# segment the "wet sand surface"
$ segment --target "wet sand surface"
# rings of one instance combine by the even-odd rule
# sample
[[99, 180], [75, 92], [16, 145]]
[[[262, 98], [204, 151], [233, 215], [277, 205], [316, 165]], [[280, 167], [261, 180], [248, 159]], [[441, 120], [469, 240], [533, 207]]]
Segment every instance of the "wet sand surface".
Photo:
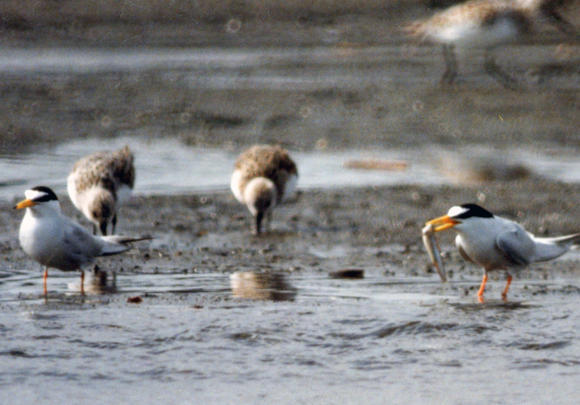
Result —
[[[87, 282], [88, 295], [78, 294], [79, 273], [50, 272], [48, 300], [42, 298], [42, 269], [23, 254], [16, 237], [22, 214], [11, 208], [23, 193], [3, 192], [0, 204], [0, 338], [0, 402], [21, 403], [129, 403], [437, 403], [575, 403], [580, 372], [579, 251], [575, 249], [556, 261], [537, 264], [515, 275], [507, 304], [499, 299], [505, 282], [503, 273], [492, 273], [484, 305], [474, 299], [483, 272], [455, 252], [452, 233], [439, 235], [450, 282], [443, 284], [429, 265], [419, 233], [426, 220], [446, 213], [450, 205], [476, 201], [495, 213], [518, 221], [536, 235], [558, 235], [580, 231], [579, 176], [541, 177], [531, 158], [521, 167], [515, 153], [523, 149], [570, 162], [580, 153], [578, 104], [579, 74], [578, 44], [549, 29], [540, 37], [496, 51], [498, 63], [521, 81], [521, 90], [508, 91], [483, 73], [481, 54], [460, 56], [460, 80], [451, 88], [437, 84], [443, 69], [439, 47], [408, 43], [399, 28], [407, 20], [431, 13], [413, 1], [411, 9], [388, 15], [299, 16], [278, 21], [226, 16], [192, 25], [167, 23], [165, 14], [148, 25], [125, 19], [109, 23], [83, 18], [65, 27], [23, 14], [23, 19], [4, 18], [0, 79], [0, 159], [25, 163], [32, 156], [41, 176], [43, 156], [59, 145], [90, 139], [171, 139], [181, 148], [213, 148], [235, 154], [255, 142], [278, 142], [297, 153], [323, 153], [423, 151], [426, 159], [439, 159], [442, 184], [428, 184], [409, 176], [396, 185], [300, 188], [296, 198], [275, 211], [271, 232], [260, 237], [250, 235], [250, 215], [225, 189], [166, 194], [140, 190], [138, 172], [136, 195], [120, 212], [118, 229], [122, 234], [155, 236], [123, 255], [97, 260], [98, 275]], [[61, 185], [55, 181], [65, 214], [90, 227], [70, 203]], [[329, 274], [346, 269], [364, 271], [364, 278], [336, 279]], [[0, 188], [29, 184], [11, 175], [0, 178]], [[467, 152], [485, 148], [485, 159]]]

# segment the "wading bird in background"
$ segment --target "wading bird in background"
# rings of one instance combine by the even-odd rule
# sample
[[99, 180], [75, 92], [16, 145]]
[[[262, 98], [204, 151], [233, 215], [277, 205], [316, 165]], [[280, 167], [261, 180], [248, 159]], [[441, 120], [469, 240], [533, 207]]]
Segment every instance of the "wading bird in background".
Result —
[[416, 21], [405, 27], [405, 31], [411, 36], [420, 39], [442, 44], [443, 53], [446, 69], [441, 79], [441, 83], [452, 84], [457, 75], [457, 63], [455, 48], [467, 49], [476, 48], [484, 49], [484, 68], [486, 72], [505, 87], [513, 89], [517, 87], [517, 81], [499, 67], [495, 61], [493, 54], [493, 49], [506, 45], [531, 32], [538, 23], [545, 21], [554, 25], [561, 31], [568, 35], [577, 37], [577, 33], [574, 27], [556, 11], [567, 1], [563, 0], [472, 0], [441, 11], [426, 19]]
[[100, 230], [102, 235], [107, 235], [108, 223], [112, 224], [111, 234], [115, 233], [118, 208], [131, 197], [135, 179], [134, 157], [128, 146], [112, 152], [98, 152], [84, 157], [76, 162], [67, 180], [67, 190], [71, 200], [76, 208], [82, 212], [93, 224], [93, 233], [97, 234], [97, 226]]
[[255, 145], [242, 153], [237, 159], [231, 179], [231, 189], [235, 197], [240, 203], [245, 204], [255, 218], [255, 233], [260, 235], [263, 219], [266, 215], [270, 226], [273, 208], [289, 197], [294, 191], [298, 177], [297, 167], [286, 150], [278, 146], [260, 145]]

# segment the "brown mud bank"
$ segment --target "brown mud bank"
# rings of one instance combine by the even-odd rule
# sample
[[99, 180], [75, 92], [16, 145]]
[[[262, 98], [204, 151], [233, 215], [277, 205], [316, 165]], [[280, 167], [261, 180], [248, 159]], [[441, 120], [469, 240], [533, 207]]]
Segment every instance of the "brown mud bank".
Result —
[[[122, 136], [176, 137], [193, 146], [244, 147], [257, 142], [280, 143], [293, 149], [310, 149], [322, 146], [330, 149], [407, 147], [432, 143], [451, 145], [474, 143], [501, 148], [557, 145], [577, 148], [579, 69], [578, 44], [547, 25], [537, 35], [495, 52], [499, 64], [522, 83], [520, 91], [505, 90], [483, 72], [481, 52], [459, 54], [460, 76], [455, 86], [437, 85], [444, 69], [439, 46], [417, 44], [404, 37], [401, 25], [434, 12], [429, 7], [448, 4], [446, 0], [285, 2], [227, 1], [221, 2], [159, 1], [52, 1], [29, 0], [0, 2], [0, 31], [5, 52], [0, 55], [0, 92], [4, 98], [0, 115], [0, 150], [18, 152], [85, 136], [111, 137]], [[578, 26], [580, 15], [575, 1], [566, 17]]]
[[179, 0], [170, 2], [155, 0], [128, 1], [106, 0], [53, 1], [33, 0], [16, 1], [8, 0], [0, 4], [0, 27], [4, 34], [4, 41], [13, 44], [31, 44], [35, 42], [64, 44], [81, 43], [98, 46], [126, 46], [159, 45], [182, 46], [233, 45], [237, 44], [270, 45], [297, 44], [310, 45], [324, 42], [328, 35], [328, 31], [351, 26], [349, 40], [369, 37], [365, 33], [389, 32], [388, 24], [393, 17], [404, 19], [418, 13], [417, 9], [427, 10], [427, 6], [448, 3], [453, 1], [421, 0], [382, 1], [376, 0], [355, 0], [341, 1], [335, 0], [308, 2], [302, 0], [258, 1], [251, 0], [199, 1]]
[[[441, 8], [460, 2], [460, 0], [357, 0], [293, 1], [283, 0], [267, 1], [245, 0], [202, 1], [176, 0], [170, 2], [163, 0], [66, 0], [56, 1], [34, 0], [5, 0], [0, 3], [0, 29], [3, 35], [3, 43], [13, 45], [32, 45], [47, 44], [99, 46], [234, 46], [238, 45], [263, 46], [299, 45], [308, 46], [333, 42], [338, 38], [343, 42], [370, 44], [390, 42], [395, 38], [401, 38], [401, 27], [409, 21], [429, 15]], [[577, 2], [570, 1], [565, 4], [563, 14], [574, 24], [580, 22], [580, 11]]]
[[[318, 191], [314, 190], [300, 191], [297, 198], [275, 212], [271, 232], [259, 237], [250, 235], [250, 218], [245, 208], [238, 204], [229, 193], [218, 193], [176, 196], [137, 196], [120, 212], [119, 231], [124, 234], [153, 234], [155, 239], [149, 244], [143, 243], [125, 255], [97, 260], [101, 269], [116, 270], [117, 274], [194, 273], [232, 273], [236, 271], [281, 272], [311, 272], [324, 274], [346, 268], [362, 269], [367, 272], [400, 278], [431, 276], [435, 282], [439, 277], [428, 267], [428, 259], [421, 241], [421, 228], [427, 219], [444, 214], [450, 206], [458, 203], [478, 201], [494, 213], [517, 220], [533, 233], [551, 235], [571, 233], [580, 231], [580, 208], [577, 203], [580, 185], [559, 183], [534, 178], [523, 181], [504, 183], [492, 183], [470, 188], [403, 186]], [[21, 215], [5, 203], [1, 206], [0, 223], [4, 231], [0, 241], [0, 253], [7, 269], [36, 271], [38, 266], [26, 257], [18, 245], [17, 235]], [[516, 279], [541, 280], [578, 274], [578, 255], [572, 251], [569, 259], [535, 265], [516, 275]], [[452, 232], [440, 238], [443, 250], [448, 252], [444, 258], [451, 280], [478, 279], [481, 269], [462, 260], [452, 247]], [[65, 213], [88, 225], [72, 208], [66, 196], [61, 196]], [[503, 274], [498, 273], [496, 277], [503, 280]]]
[[[121, 136], [174, 137], [189, 145], [239, 149], [255, 143], [279, 143], [291, 149], [305, 150], [322, 149], [336, 150], [411, 147], [438, 144], [453, 147], [459, 145], [478, 145], [509, 150], [525, 147], [579, 147], [580, 139], [575, 133], [580, 121], [578, 115], [578, 93], [572, 80], [561, 87], [550, 82], [518, 93], [502, 89], [485, 77], [478, 76], [478, 82], [460, 85], [456, 88], [443, 89], [436, 85], [440, 66], [434, 67], [427, 79], [420, 79], [421, 65], [405, 83], [331, 83], [296, 85], [288, 84], [283, 88], [235, 88], [216, 89], [198, 88], [191, 80], [214, 80], [213, 72], [165, 71], [85, 74], [37, 73], [33, 74], [9, 73], [0, 74], [0, 86], [4, 108], [0, 110], [0, 147], [3, 151], [21, 152], [86, 136], [107, 138]], [[382, 58], [377, 62], [356, 62], [356, 66], [330, 63], [322, 67], [315, 62], [306, 66], [274, 67], [271, 71], [251, 70], [242, 74], [259, 79], [264, 74], [289, 74], [298, 84], [307, 72], [334, 77], [352, 68], [353, 78], [375, 73], [379, 82], [390, 75], [397, 77], [405, 68], [404, 64], [390, 72], [392, 65]], [[226, 74], [227, 80], [240, 74], [236, 69]], [[431, 64], [438, 64], [439, 58], [432, 54]]]

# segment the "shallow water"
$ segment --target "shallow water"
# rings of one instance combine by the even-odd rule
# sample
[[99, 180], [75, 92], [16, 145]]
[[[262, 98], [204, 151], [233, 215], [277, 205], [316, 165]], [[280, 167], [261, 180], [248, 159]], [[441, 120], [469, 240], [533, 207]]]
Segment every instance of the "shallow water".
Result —
[[[479, 279], [443, 285], [434, 278], [395, 279], [368, 272], [363, 280], [334, 280], [323, 274], [291, 274], [285, 277], [285, 288], [295, 292], [290, 300], [279, 300], [235, 298], [228, 274], [197, 274], [117, 275], [117, 293], [82, 297], [65, 286], [77, 282], [77, 275], [55, 272], [49, 279], [50, 296], [46, 304], [41, 297], [41, 273], [2, 274], [1, 287], [0, 335], [2, 339], [0, 378], [3, 398], [18, 398], [17, 402], [30, 403], [39, 399], [54, 403], [80, 399], [84, 403], [101, 403], [169, 400], [173, 403], [270, 403], [275, 402], [312, 403], [385, 403], [479, 403], [485, 397], [487, 403], [575, 403], [576, 383], [580, 375], [580, 317], [576, 309], [580, 285], [577, 280], [563, 279], [546, 283], [515, 282], [509, 304], [494, 299], [504, 282], [490, 282], [489, 301], [483, 305], [475, 304], [472, 294], [461, 298], [457, 290], [478, 283]], [[126, 303], [132, 295], [144, 298], [141, 304]]]
[[[222, 149], [211, 149], [185, 146], [175, 139], [150, 139], [122, 137], [110, 139], [97, 138], [71, 141], [43, 151], [18, 154], [0, 155], [0, 199], [9, 200], [20, 197], [25, 189], [38, 185], [46, 185], [54, 188], [59, 193], [66, 193], [66, 179], [75, 161], [81, 157], [96, 151], [117, 149], [126, 144], [130, 145], [136, 156], [137, 184], [135, 190], [138, 194], [157, 195], [224, 190], [229, 189], [229, 181], [237, 153]], [[299, 189], [319, 188], [356, 187], [379, 185], [416, 184], [425, 185], [448, 184], [455, 182], [455, 177], [441, 176], [441, 161], [436, 156], [448, 159], [459, 156], [469, 156], [473, 159], [493, 153], [482, 148], [463, 148], [452, 152], [433, 147], [428, 149], [385, 150], [367, 151], [362, 150], [332, 151], [292, 152], [299, 168]], [[533, 173], [557, 180], [576, 183], [580, 181], [580, 161], [571, 150], [553, 150], [546, 152], [521, 149], [510, 153], [494, 152], [500, 155], [505, 154], [506, 159], [530, 169]], [[408, 166], [400, 170], [368, 170], [347, 168], [346, 164], [352, 160], [377, 159], [388, 162], [404, 162]]]

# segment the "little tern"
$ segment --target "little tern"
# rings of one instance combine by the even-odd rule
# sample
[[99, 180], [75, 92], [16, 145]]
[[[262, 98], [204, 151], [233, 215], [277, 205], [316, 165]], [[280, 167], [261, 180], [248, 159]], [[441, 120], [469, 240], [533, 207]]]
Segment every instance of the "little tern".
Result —
[[15, 209], [26, 209], [19, 231], [19, 241], [25, 253], [45, 267], [43, 282], [45, 297], [47, 293], [47, 280], [49, 267], [65, 271], [81, 270], [81, 293], [84, 294], [84, 273], [82, 267], [92, 262], [96, 257], [113, 255], [128, 251], [130, 243], [142, 240], [151, 239], [149, 236], [134, 238], [119, 236], [94, 236], [85, 229], [62, 214], [58, 199], [53, 190], [44, 186], [38, 186], [25, 191], [25, 199], [16, 205]]
[[450, 229], [457, 231], [455, 243], [462, 257], [467, 260], [482, 266], [484, 270], [484, 276], [478, 292], [478, 299], [482, 302], [489, 271], [498, 270], [505, 270], [507, 274], [507, 283], [501, 295], [505, 301], [512, 279], [510, 270], [518, 270], [536, 262], [548, 261], [556, 258], [567, 252], [573, 243], [580, 241], [580, 233], [557, 237], [537, 237], [527, 231], [520, 225], [510, 220], [495, 215], [476, 204], [465, 204], [451, 207], [446, 215], [428, 221], [425, 225], [431, 225], [434, 232], [438, 232]]

